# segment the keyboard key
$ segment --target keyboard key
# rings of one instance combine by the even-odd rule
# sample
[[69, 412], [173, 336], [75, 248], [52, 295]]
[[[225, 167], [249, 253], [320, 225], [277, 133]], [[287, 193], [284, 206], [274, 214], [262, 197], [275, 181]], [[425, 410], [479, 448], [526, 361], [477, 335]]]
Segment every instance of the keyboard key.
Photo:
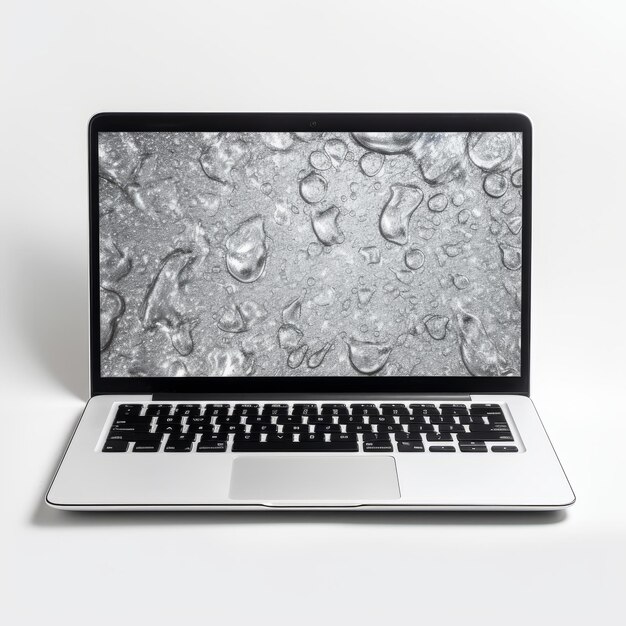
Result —
[[403, 432], [396, 432], [394, 436], [396, 441], [422, 441], [422, 437], [420, 433], [401, 431]]
[[200, 440], [200, 443], [223, 442], [228, 442], [228, 434], [222, 433], [213, 433], [211, 434], [203, 434]]
[[258, 424], [272, 424], [272, 415], [266, 414], [261, 415], [255, 415], [249, 416], [245, 418], [245, 424], [249, 425]]
[[148, 404], [146, 411], [146, 416], [157, 417], [166, 416], [170, 414], [173, 405], [167, 404]]
[[235, 452], [358, 452], [358, 443], [350, 441], [296, 441], [290, 442], [278, 441], [268, 442], [259, 442], [233, 443], [232, 451]]
[[216, 425], [222, 425], [241, 424], [242, 420], [241, 415], [220, 415], [215, 418]]
[[120, 433], [124, 432], [133, 433], [149, 433], [151, 428], [149, 423], [134, 423], [123, 425], [119, 425], [116, 423], [114, 423], [111, 429], [110, 433]]
[[239, 442], [237, 443], [246, 442], [261, 442], [261, 433], [238, 433], [234, 435], [233, 442]]
[[193, 442], [193, 438], [186, 435], [170, 435], [165, 445], [164, 450], [166, 452], [187, 452], [191, 451]]
[[444, 415], [438, 416], [432, 415], [429, 420], [431, 424], [455, 424], [454, 416], [450, 415]]
[[517, 446], [492, 446], [491, 449], [492, 452], [502, 453], [517, 452], [518, 452], [518, 450]]
[[277, 417], [276, 422], [278, 425], [297, 424], [303, 424], [303, 417], [299, 415], [283, 415]]
[[363, 447], [363, 452], [393, 452], [393, 447], [390, 441], [367, 441], [369, 442], [364, 442]]
[[364, 419], [363, 415], [358, 414], [354, 415], [340, 415], [337, 420], [339, 424], [344, 425], [352, 424], [357, 423], [364, 423]]
[[102, 451], [105, 452], [126, 452], [128, 448], [129, 444], [127, 441], [112, 440], [107, 440], [104, 445]]
[[227, 448], [227, 442], [217, 441], [202, 442], [202, 441], [197, 444], [196, 451], [199, 452], [225, 452]]
[[373, 415], [368, 417], [368, 423], [373, 425], [378, 424], [394, 424], [398, 423], [397, 418], [393, 415]]
[[331, 433], [330, 438], [330, 442], [343, 441], [352, 442], [357, 443], [358, 439], [357, 435], [353, 433]]
[[149, 427], [151, 423], [152, 419], [150, 416], [127, 416], [129, 417], [115, 418], [113, 426], [117, 427], [128, 426], [143, 425]]
[[322, 415], [312, 415], [307, 418], [307, 424], [333, 424], [333, 416], [329, 414], [324, 414]]
[[470, 425], [474, 424], [479, 425], [485, 425], [485, 422], [482, 416], [470, 416], [459, 416], [459, 422], [464, 425]]
[[322, 415], [332, 415], [330, 416], [348, 415], [349, 413], [348, 408], [342, 404], [322, 404], [322, 412], [321, 410]]
[[405, 415], [409, 415], [409, 411], [407, 407], [403, 405], [381, 404], [382, 415], [389, 415], [396, 416]]
[[429, 449], [430, 452], [455, 452], [455, 448], [452, 446], [430, 446]]
[[402, 425], [393, 423], [394, 424], [379, 424], [375, 426], [378, 433], [382, 433], [387, 432], [387, 433], [396, 432], [403, 432], [404, 430]]
[[318, 424], [314, 426], [314, 433], [334, 433], [341, 432], [341, 426], [338, 424]]
[[162, 417], [157, 417], [156, 422], [157, 425], [182, 425], [182, 417], [178, 416], [160, 416]]
[[497, 432], [510, 433], [510, 429], [506, 423], [500, 423], [502, 424], [485, 425], [473, 424], [469, 425], [469, 432], [474, 432], [478, 433], [485, 432]]
[[417, 424], [411, 423], [407, 425], [407, 430], [410, 432], [417, 432], [426, 433], [435, 431], [435, 427], [431, 424]]
[[245, 432], [245, 425], [241, 424], [226, 424], [218, 426], [218, 432], [221, 433], [231, 434]]
[[259, 408], [259, 404], [235, 404], [233, 410], [233, 415], [254, 415], [258, 414]]
[[349, 424], [345, 427], [347, 433], [368, 433], [373, 431], [373, 426], [369, 424], [364, 424], [358, 423], [356, 424]]
[[424, 415], [403, 415], [399, 417], [399, 422], [402, 424], [424, 424], [426, 423]]
[[139, 441], [134, 444], [133, 448], [133, 452], [158, 452], [160, 447], [161, 443], [160, 441]]
[[263, 434], [276, 433], [278, 429], [278, 425], [269, 423], [271, 424], [254, 424], [250, 426], [250, 432], [253, 433]]
[[285, 404], [265, 404], [262, 411], [263, 415], [270, 415], [275, 416], [280, 415], [284, 415], [288, 414], [289, 410], [289, 405]]
[[124, 417], [137, 416], [141, 413], [142, 405], [140, 404], [123, 404], [118, 407], [116, 414], [116, 417]]
[[208, 417], [216, 416], [221, 415], [227, 415], [229, 410], [230, 404], [206, 404], [204, 415]]
[[198, 434], [211, 433], [214, 429], [213, 425], [209, 424], [203, 424], [201, 423], [197, 424], [195, 423], [188, 426], [187, 433], [194, 434]]
[[178, 434], [182, 432], [182, 425], [178, 424], [167, 424], [161, 425], [157, 424], [155, 428], [155, 432], [165, 434]]
[[433, 433], [431, 432], [426, 434], [426, 440], [430, 442], [443, 441], [453, 441], [452, 433]]
[[318, 408], [316, 404], [294, 404], [292, 408], [292, 414], [295, 415], [305, 415], [303, 416], [318, 414]]
[[325, 435], [320, 433], [304, 433], [299, 435], [299, 441], [303, 443], [323, 443], [325, 440]]
[[495, 441], [513, 441], [514, 439], [511, 433], [486, 433], [488, 432], [480, 433], [473, 432], [469, 433], [457, 433], [457, 439], [459, 442], [464, 441]]
[[484, 453], [488, 452], [487, 447], [483, 445], [467, 445], [459, 444], [459, 448], [461, 452], [474, 453]]
[[398, 441], [397, 446], [398, 452], [424, 452], [424, 447], [421, 441]]
[[186, 418], [186, 423], [188, 426], [195, 425], [211, 425], [211, 417], [207, 416], [201, 416], [199, 417], [190, 417]]
[[310, 433], [310, 428], [308, 425], [300, 424], [287, 424], [282, 427], [282, 432], [290, 434]]
[[174, 416], [183, 417], [199, 416], [201, 411], [200, 405], [192, 404], [180, 404], [175, 407], [174, 412]]
[[462, 424], [439, 424], [437, 428], [440, 433], [446, 432], [449, 433], [455, 432], [454, 433], [462, 432], [461, 433], [467, 432]]
[[291, 434], [277, 433], [273, 433], [275, 434], [270, 434], [266, 437], [266, 441], [268, 444], [279, 443], [290, 443], [294, 442], [294, 436]]
[[390, 435], [387, 433], [363, 433], [363, 441], [366, 442], [389, 441], [390, 441]]

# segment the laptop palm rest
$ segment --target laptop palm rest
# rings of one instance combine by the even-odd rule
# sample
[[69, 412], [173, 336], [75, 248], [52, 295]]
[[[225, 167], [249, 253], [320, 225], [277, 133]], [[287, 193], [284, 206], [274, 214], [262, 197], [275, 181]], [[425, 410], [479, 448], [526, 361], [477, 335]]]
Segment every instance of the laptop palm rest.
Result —
[[249, 500], [265, 504], [314, 501], [330, 501], [356, 504], [365, 500], [385, 500], [398, 499], [400, 495], [395, 459], [389, 456], [366, 457], [332, 456], [291, 457], [287, 456], [240, 456], [233, 461], [229, 497], [235, 500]]

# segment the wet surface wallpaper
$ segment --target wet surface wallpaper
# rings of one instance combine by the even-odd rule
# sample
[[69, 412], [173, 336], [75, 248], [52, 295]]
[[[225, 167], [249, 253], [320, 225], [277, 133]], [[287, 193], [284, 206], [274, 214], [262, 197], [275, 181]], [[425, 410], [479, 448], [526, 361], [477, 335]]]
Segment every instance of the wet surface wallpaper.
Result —
[[520, 365], [522, 135], [514, 133], [122, 133], [99, 134], [101, 376], [518, 376]]

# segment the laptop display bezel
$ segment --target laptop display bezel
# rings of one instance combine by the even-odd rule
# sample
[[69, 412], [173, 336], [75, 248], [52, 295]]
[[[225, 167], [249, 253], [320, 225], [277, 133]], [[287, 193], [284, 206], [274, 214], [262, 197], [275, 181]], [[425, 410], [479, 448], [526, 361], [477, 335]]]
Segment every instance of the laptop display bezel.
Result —
[[[89, 265], [90, 383], [92, 395], [139, 393], [159, 394], [264, 393], [395, 393], [435, 394], [456, 393], [493, 393], [528, 394], [530, 383], [529, 371], [530, 361], [531, 198], [532, 192], [532, 127], [528, 117], [517, 113], [100, 113], [90, 120], [88, 138], [89, 162]], [[523, 172], [522, 202], [521, 333], [520, 377], [435, 376], [431, 377], [356, 376], [352, 377], [256, 377], [102, 377], [101, 372], [100, 333], [100, 313], [98, 132], [138, 132], [261, 131], [288, 132], [419, 131], [442, 132], [521, 132], [523, 136], [522, 146]]]

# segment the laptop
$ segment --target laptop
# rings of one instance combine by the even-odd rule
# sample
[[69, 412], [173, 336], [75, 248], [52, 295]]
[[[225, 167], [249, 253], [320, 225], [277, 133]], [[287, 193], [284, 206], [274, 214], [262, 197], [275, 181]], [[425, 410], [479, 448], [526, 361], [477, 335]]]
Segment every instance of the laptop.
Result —
[[74, 510], [520, 510], [563, 509], [576, 498], [529, 395], [531, 204], [531, 123], [521, 114], [179, 114], [97, 114], [89, 124], [90, 256], [90, 396], [45, 499], [51, 507]]

